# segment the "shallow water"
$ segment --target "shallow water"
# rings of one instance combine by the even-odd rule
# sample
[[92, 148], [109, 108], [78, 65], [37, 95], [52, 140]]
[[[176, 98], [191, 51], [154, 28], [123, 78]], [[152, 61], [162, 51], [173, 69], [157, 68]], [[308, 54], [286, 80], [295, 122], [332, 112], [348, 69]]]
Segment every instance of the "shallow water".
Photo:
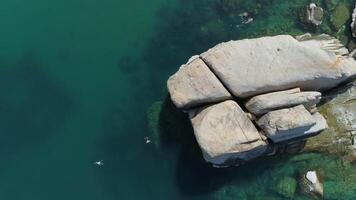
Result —
[[[0, 34], [0, 133], [0, 153], [2, 160], [0, 167], [0, 198], [6, 200], [91, 199], [111, 200], [116, 199], [222, 199], [239, 198], [242, 192], [249, 200], [268, 195], [275, 199], [279, 196], [269, 190], [275, 176], [296, 176], [300, 169], [320, 168], [329, 174], [336, 170], [343, 174], [338, 176], [325, 175], [326, 189], [332, 185], [349, 186], [343, 189], [348, 198], [356, 197], [352, 192], [355, 186], [349, 184], [356, 181], [350, 174], [356, 174], [353, 166], [340, 164], [337, 159], [323, 155], [312, 154], [298, 161], [293, 160], [293, 156], [273, 158], [255, 162], [243, 167], [224, 170], [213, 169], [202, 161], [194, 140], [187, 127], [181, 128], [179, 120], [181, 116], [177, 116], [177, 124], [164, 120], [159, 126], [168, 132], [160, 139], [150, 131], [147, 113], [152, 103], [165, 98], [165, 80], [192, 55], [199, 53], [219, 42], [268, 34], [299, 33], [303, 32], [293, 12], [308, 1], [297, 1], [289, 4], [285, 1], [253, 1], [227, 11], [216, 5], [216, 1], [157, 0], [147, 1], [139, 0], [121, 1], [115, 0], [87, 1], [73, 0], [52, 1], [36, 0], [31, 1], [17, 0], [3, 0], [0, 9], [0, 23], [2, 27]], [[256, 9], [255, 20], [251, 25], [244, 25], [236, 13]], [[104, 160], [105, 165], [101, 167], [92, 164], [98, 160]], [[144, 136], [150, 136], [153, 141], [149, 144], [144, 143]], [[228, 193], [218, 191], [232, 187]], [[172, 126], [178, 126], [171, 134]], [[340, 178], [349, 177], [347, 181]]]

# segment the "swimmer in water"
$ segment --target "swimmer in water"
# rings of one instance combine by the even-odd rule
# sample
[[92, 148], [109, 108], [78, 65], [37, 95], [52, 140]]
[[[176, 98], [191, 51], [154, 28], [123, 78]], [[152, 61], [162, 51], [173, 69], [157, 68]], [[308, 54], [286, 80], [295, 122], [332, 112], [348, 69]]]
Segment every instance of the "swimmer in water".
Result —
[[144, 137], [144, 140], [146, 144], [148, 144], [152, 141], [148, 138], [150, 137], [145, 136], [147, 137]]
[[94, 164], [99, 166], [103, 166], [104, 164], [103, 160], [99, 160], [101, 161], [97, 161], [92, 164]]

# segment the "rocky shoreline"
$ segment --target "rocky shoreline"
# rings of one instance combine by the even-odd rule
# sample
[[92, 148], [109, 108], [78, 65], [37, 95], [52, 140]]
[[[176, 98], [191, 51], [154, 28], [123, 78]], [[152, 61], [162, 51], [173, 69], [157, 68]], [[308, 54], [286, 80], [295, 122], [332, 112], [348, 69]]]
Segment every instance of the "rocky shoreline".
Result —
[[307, 34], [294, 38], [288, 35], [282, 35], [234, 41], [219, 44], [198, 56], [192, 57], [186, 64], [182, 65], [178, 72], [169, 78], [167, 85], [173, 103], [179, 108], [188, 113], [194, 130], [194, 134], [206, 160], [216, 167], [235, 166], [265, 155], [272, 155], [278, 152], [299, 152], [304, 146], [307, 138], [317, 135], [328, 126], [322, 114], [317, 111], [316, 106], [321, 99], [323, 93], [345, 82], [353, 80], [356, 76], [356, 61], [350, 56], [348, 51], [337, 39], [325, 34], [314, 36]]

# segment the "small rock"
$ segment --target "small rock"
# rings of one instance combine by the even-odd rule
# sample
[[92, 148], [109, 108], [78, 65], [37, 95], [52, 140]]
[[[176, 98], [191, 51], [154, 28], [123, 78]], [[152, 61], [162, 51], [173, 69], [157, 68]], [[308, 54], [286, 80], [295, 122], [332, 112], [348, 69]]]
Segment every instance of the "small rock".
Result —
[[323, 197], [323, 185], [320, 180], [319, 175], [318, 177], [317, 171], [313, 170], [309, 171], [305, 172], [307, 173], [301, 175], [299, 183], [300, 187], [302, 193], [314, 199], [322, 199]]
[[323, 15], [323, 10], [320, 6], [319, 8], [315, 3], [310, 3], [309, 7], [307, 9], [307, 14], [306, 19], [307, 17], [307, 22], [311, 23], [312, 24], [317, 26], [321, 24], [322, 23]]
[[352, 17], [351, 29], [353, 37], [355, 37], [356, 39], [356, 23], [355, 25], [356, 21], [356, 6], [355, 4], [355, 9], [353, 10]]
[[256, 96], [252, 98], [245, 103], [245, 107], [252, 113], [256, 115], [261, 115], [271, 111], [294, 106], [302, 104], [309, 110], [315, 108], [317, 103], [319, 103], [321, 96], [321, 92], [301, 92], [299, 88], [287, 90], [282, 91], [274, 92]]
[[299, 105], [291, 108], [283, 109], [269, 112], [261, 117], [257, 122], [257, 123], [262, 129], [268, 138], [270, 138], [274, 143], [288, 141], [293, 139], [298, 138], [303, 136], [304, 137], [309, 134], [313, 134], [311, 132], [307, 133], [316, 123], [316, 122], [312, 115], [307, 111], [303, 105]]
[[301, 41], [308, 40], [312, 38], [312, 35], [309, 33], [304, 33], [306, 34], [296, 36], [296, 38], [295, 36], [296, 40]]
[[355, 135], [352, 139], [352, 146], [355, 150], [356, 148], [356, 137]]

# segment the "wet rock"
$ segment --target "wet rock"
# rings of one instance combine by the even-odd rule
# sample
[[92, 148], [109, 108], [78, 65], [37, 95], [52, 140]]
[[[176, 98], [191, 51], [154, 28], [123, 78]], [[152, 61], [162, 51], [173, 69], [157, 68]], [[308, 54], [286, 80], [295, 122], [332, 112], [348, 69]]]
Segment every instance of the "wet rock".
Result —
[[356, 161], [356, 150], [352, 146], [352, 134], [356, 129], [356, 81], [325, 94], [326, 102], [318, 108], [319, 110], [326, 119], [329, 126], [323, 133], [315, 137], [309, 139], [305, 148], [305, 151], [313, 151], [326, 152], [337, 156], [341, 156], [343, 160], [349, 162]]
[[311, 170], [312, 171], [308, 171], [305, 173], [301, 174], [299, 182], [299, 184], [301, 192], [302, 193], [312, 198], [313, 199], [323, 199], [323, 185], [320, 178], [320, 175], [318, 175], [317, 171]]
[[303, 41], [299, 41], [288, 35], [279, 35], [279, 36], [256, 38], [258, 39], [247, 39], [218, 44], [218, 45], [200, 55], [201, 59], [209, 66], [233, 95], [237, 97], [245, 98], [268, 92], [283, 90], [295, 87], [299, 87], [303, 90], [318, 91], [323, 91], [332, 88], [356, 75], [356, 61], [346, 56], [340, 56], [342, 47], [335, 40], [325, 36]]
[[193, 110], [189, 111], [190, 118], [194, 129], [195, 136], [204, 156], [205, 160], [212, 163], [217, 166], [232, 165], [237, 165], [262, 155], [266, 149], [267, 145], [253, 124], [236, 102], [229, 100], [224, 102], [210, 106], [197, 110]]
[[312, 24], [316, 26], [320, 25], [322, 22], [323, 17], [323, 13], [324, 13], [322, 8], [317, 6], [315, 3], [310, 3], [310, 4], [307, 9], [306, 14], [306, 20], [307, 22]]
[[283, 108], [286, 108], [302, 104], [310, 111], [311, 109], [315, 108], [317, 103], [319, 103], [321, 96], [321, 92], [301, 92], [299, 88], [265, 94], [256, 96], [252, 98], [245, 103], [245, 107], [252, 113], [255, 115], [261, 115], [271, 111], [276, 110]]
[[339, 4], [332, 13], [330, 19], [331, 22], [335, 30], [339, 30], [350, 18], [350, 12], [348, 6], [344, 4]]
[[356, 37], [356, 23], [355, 25], [356, 21], [356, 6], [355, 4], [355, 9], [353, 10], [352, 17], [351, 29], [353, 37]]
[[304, 137], [309, 134], [313, 134], [319, 132], [320, 132], [319, 128], [314, 128], [315, 125], [320, 126], [316, 121], [314, 117], [307, 111], [303, 105], [299, 105], [294, 107], [280, 110], [272, 111], [262, 116], [257, 122], [257, 123], [262, 129], [268, 138], [270, 138], [273, 142], [277, 143], [279, 142], [283, 142], [300, 137]]
[[202, 104], [222, 101], [231, 98], [229, 93], [215, 76], [209, 69], [201, 59], [197, 58], [196, 59], [192, 59], [186, 64], [181, 66], [178, 72], [169, 78], [167, 85], [172, 100], [175, 105], [179, 108], [186, 108]]
[[283, 177], [278, 181], [276, 185], [271, 186], [271, 190], [272, 190], [283, 197], [285, 199], [293, 199], [297, 187], [297, 183], [295, 179], [291, 177]]

